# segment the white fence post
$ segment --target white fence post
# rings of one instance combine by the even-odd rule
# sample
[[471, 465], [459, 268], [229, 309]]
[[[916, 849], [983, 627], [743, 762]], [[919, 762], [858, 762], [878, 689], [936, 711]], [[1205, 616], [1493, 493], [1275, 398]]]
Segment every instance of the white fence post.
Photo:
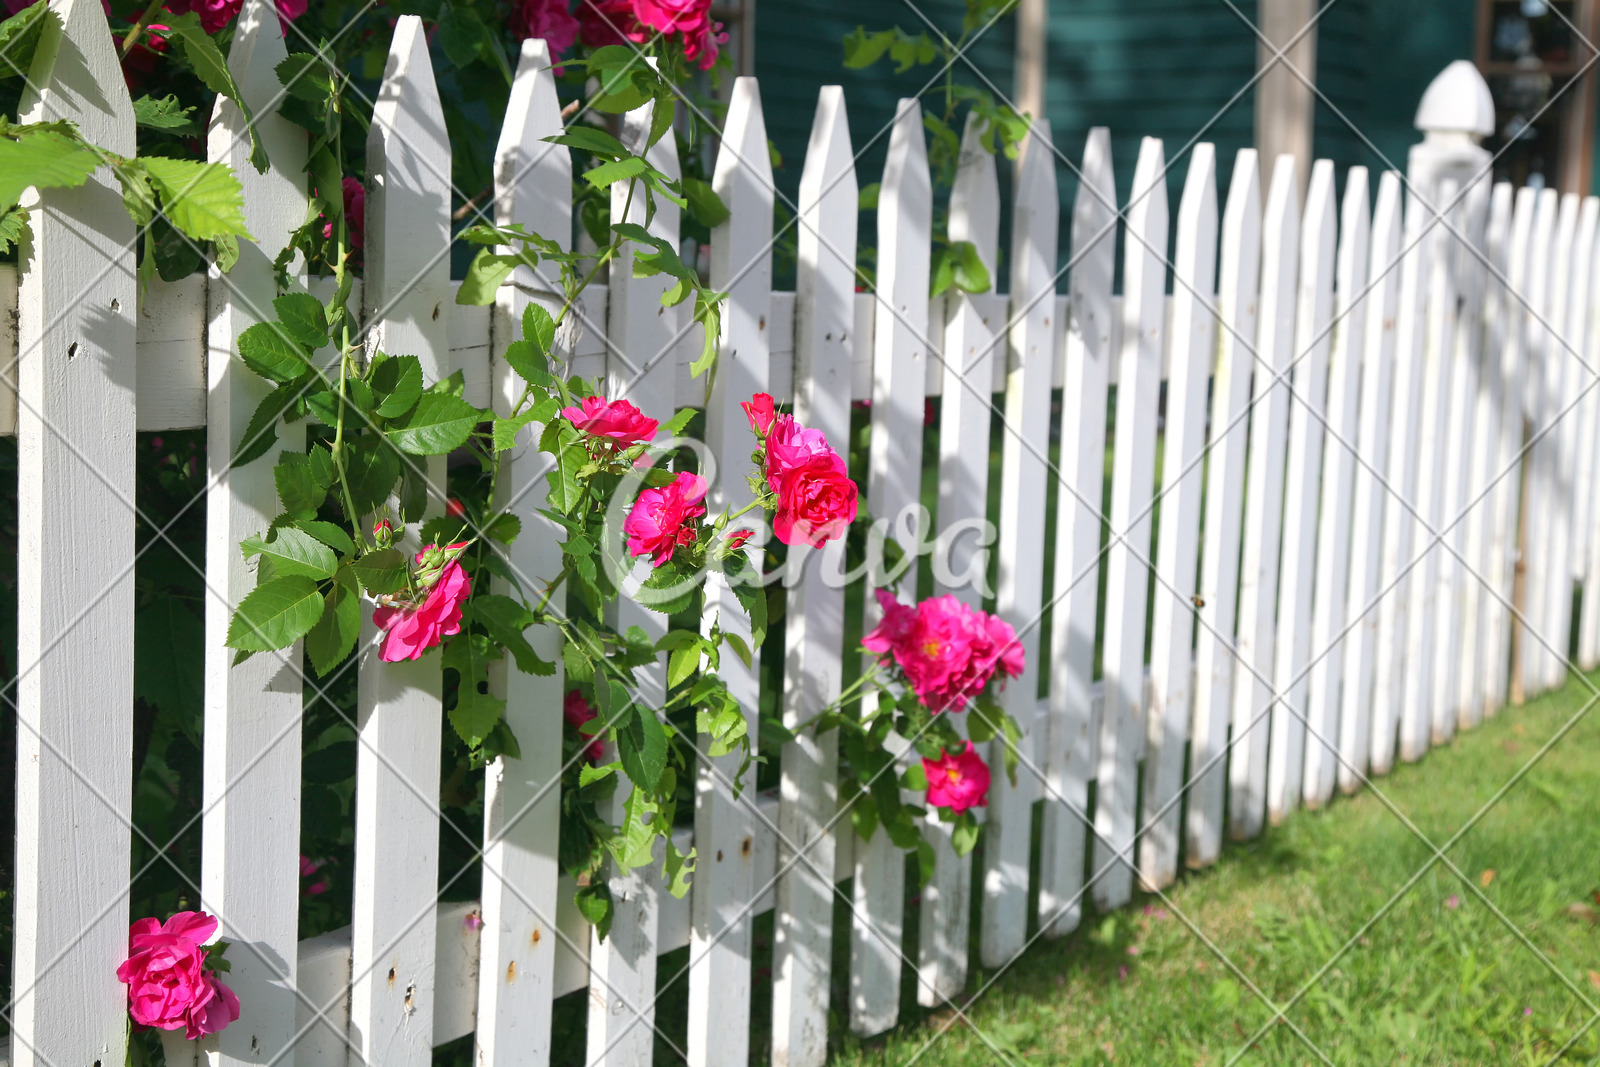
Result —
[[[741, 479], [754, 441], [739, 403], [767, 387], [769, 371], [773, 189], [765, 123], [756, 79], [736, 79], [712, 183], [731, 214], [712, 234], [711, 285], [729, 294], [722, 323], [721, 347], [706, 407], [706, 444], [718, 466], [706, 503], [711, 513], [745, 504], [751, 495]], [[688, 1055], [692, 1067], [744, 1067], [748, 1060], [753, 876], [754, 772], [746, 771], [737, 801], [730, 789], [741, 759], [736, 752], [712, 759], [701, 749], [696, 789], [695, 834], [697, 858], [691, 902], [693, 921], [690, 949]], [[745, 712], [751, 747], [758, 738], [759, 649], [751, 646], [752, 666], [747, 668], [726, 648], [718, 671]], [[751, 643], [750, 621], [722, 576], [713, 574], [705, 583], [705, 622]]]
[[[14, 966], [12, 974], [12, 1064], [120, 1063], [126, 1052], [126, 992], [114, 971], [126, 956], [130, 857], [133, 640], [135, 365], [135, 236], [116, 183], [104, 168], [79, 186], [35, 193], [29, 268], [20, 280], [18, 363], [7, 369], [18, 388], [18, 640]], [[22, 121], [74, 121], [87, 139], [121, 155], [134, 154], [134, 119], [104, 15], [95, 0], [65, 0], [55, 9], [62, 23], [46, 22], [20, 107]]]
[[[252, 1011], [220, 1035], [220, 1064], [247, 1063], [286, 1051], [296, 1030], [296, 948], [298, 932], [302, 697], [301, 644], [279, 653], [259, 654], [237, 667], [224, 643], [231, 612], [256, 583], [238, 547], [245, 537], [262, 533], [279, 510], [273, 475], [275, 451], [242, 467], [230, 467], [251, 415], [272, 386], [246, 370], [234, 356], [235, 340], [245, 328], [272, 317], [274, 240], [304, 222], [306, 133], [273, 113], [281, 88], [273, 69], [286, 55], [276, 10], [268, 0], [250, 0], [241, 11], [228, 62], [256, 116], [256, 130], [273, 164], [263, 175], [250, 164], [244, 117], [232, 103], [219, 97], [210, 129], [208, 157], [231, 166], [242, 184], [248, 230], [267, 244], [240, 241], [240, 259], [228, 275], [211, 268], [208, 287], [208, 467], [206, 581], [212, 592], [206, 607], [205, 815], [203, 821], [202, 887], [205, 905], [220, 917], [223, 937], [237, 942], [228, 983]], [[304, 427], [278, 424], [275, 434], [284, 451], [303, 449]], [[278, 1062], [293, 1064], [292, 1051]]]
[[[1261, 260], [1261, 211], [1258, 163], [1255, 149], [1242, 149], [1237, 155], [1224, 212], [1219, 256], [1218, 349], [1213, 379], [1207, 495], [1203, 539], [1205, 545], [1238, 545], [1243, 517], [1250, 392], [1256, 370], [1257, 299]], [[1200, 590], [1208, 624], [1199, 628], [1196, 647], [1196, 691], [1191, 734], [1191, 786], [1186, 824], [1186, 865], [1200, 868], [1215, 862], [1220, 853], [1227, 772], [1227, 738], [1237, 670], [1235, 651], [1226, 644], [1234, 631], [1239, 601], [1240, 557], [1235, 551], [1204, 552]]]
[[[833, 935], [835, 853], [840, 833], [849, 832], [849, 822], [837, 819], [838, 733], [831, 731], [821, 736], [804, 732], [784, 748], [779, 813], [778, 881], [773, 974], [773, 1058], [787, 1067], [821, 1067], [826, 1062]], [[855, 263], [858, 189], [842, 88], [828, 85], [821, 90], [801, 182], [795, 329], [794, 389], [796, 417], [842, 449], [849, 433], [853, 352], [871, 341], [854, 335]], [[842, 571], [843, 540], [829, 543], [818, 558], [807, 558], [800, 580], [788, 590], [783, 715], [788, 728], [812, 718], [837, 697], [841, 688], [845, 590], [825, 577]], [[791, 546], [790, 553], [810, 553], [804, 546]], [[786, 841], [804, 854], [795, 857]]]
[[[529, 631], [528, 639], [540, 656], [556, 665], [552, 677], [526, 675], [507, 662], [490, 680], [506, 702], [505, 719], [518, 741], [522, 759], [500, 757], [486, 769], [481, 943], [478, 990], [477, 1058], [484, 1067], [542, 1067], [549, 1062], [553, 990], [558, 951], [566, 951], [556, 930], [563, 680], [559, 631], [552, 626]], [[548, 48], [541, 39], [524, 41], [494, 160], [495, 222], [500, 225], [516, 224], [571, 247], [571, 159], [567, 148], [542, 141], [563, 129]], [[496, 504], [520, 519], [523, 531], [511, 547], [508, 560], [518, 573], [547, 580], [560, 571], [562, 528], [538, 513], [545, 503], [547, 461], [535, 448], [544, 425], [531, 423], [515, 448], [503, 455]], [[506, 415], [521, 390], [512, 371], [497, 356], [519, 334], [523, 311], [534, 298], [554, 310], [561, 297], [553, 282], [519, 266], [499, 295], [492, 322], [494, 352], [492, 400], [496, 414]], [[564, 611], [566, 595], [559, 589], [550, 597], [550, 610]]]
[[1157, 419], [1160, 399], [1162, 356], [1166, 343], [1165, 273], [1168, 221], [1163, 148], [1160, 139], [1143, 139], [1131, 189], [1124, 253], [1124, 291], [1114, 442], [1104, 653], [1104, 696], [1095, 821], [1093, 898], [1102, 911], [1123, 905], [1131, 894], [1138, 797], [1137, 780], [1141, 743], [1147, 730], [1144, 670], [1144, 651], [1150, 569], [1147, 562], [1151, 537]]
[[1073, 931], [1080, 921], [1088, 822], [1087, 789], [1097, 757], [1099, 726], [1092, 713], [1092, 685], [1099, 598], [1108, 387], [1112, 359], [1113, 309], [1117, 215], [1109, 130], [1095, 126], [1088, 134], [1073, 215], [1069, 307], [1063, 354], [1063, 409], [1055, 547], [1055, 595], [1053, 599], [1048, 731], [1045, 763], [1053, 802], [1043, 807], [1038, 919], [1050, 937]]

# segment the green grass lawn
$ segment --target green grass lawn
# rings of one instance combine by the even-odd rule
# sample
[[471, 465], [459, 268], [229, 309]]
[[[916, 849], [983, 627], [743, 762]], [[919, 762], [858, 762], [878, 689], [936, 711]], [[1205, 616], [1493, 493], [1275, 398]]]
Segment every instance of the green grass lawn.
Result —
[[[1105, 916], [1088, 911], [1080, 930], [1059, 941], [1039, 940], [1003, 974], [977, 973], [968, 987], [968, 1025], [952, 1009], [920, 1013], [886, 1036], [863, 1042], [846, 1038], [831, 1062], [838, 1065], [1120, 1064], [1163, 1065], [1288, 1064], [1324, 1062], [1293, 1032], [1296, 1027], [1334, 1064], [1544, 1064], [1594, 1015], [1600, 992], [1600, 715], [1599, 711], [1581, 719], [1445, 854], [1472, 884], [1437, 863], [1391, 906], [1392, 899], [1434, 853], [1370, 790], [1294, 818], [1253, 842], [1231, 845], [1216, 867], [1184, 876], [1166, 898], [1139, 896], [1130, 908]], [[1475, 731], [1376, 782], [1379, 790], [1423, 834], [1442, 847], [1582, 708], [1590, 690], [1576, 682], [1522, 708], [1505, 709]], [[1251, 987], [1280, 1005], [1294, 996], [1353, 938], [1354, 942], [1251, 1049], [1245, 1045], [1275, 1013]], [[1600, 1063], [1599, 1022], [1575, 1041], [1560, 1063]]]

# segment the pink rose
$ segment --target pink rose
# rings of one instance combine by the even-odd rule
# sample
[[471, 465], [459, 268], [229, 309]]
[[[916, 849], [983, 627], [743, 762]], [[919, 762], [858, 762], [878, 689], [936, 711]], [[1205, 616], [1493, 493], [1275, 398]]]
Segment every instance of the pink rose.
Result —
[[539, 38], [545, 40], [553, 57], [562, 55], [570, 50], [577, 41], [580, 25], [569, 9], [566, 0], [523, 0], [513, 13], [511, 23], [512, 32], [518, 39]]
[[[434, 578], [426, 598], [420, 606], [380, 606], [374, 611], [373, 622], [387, 633], [380, 650], [380, 659], [386, 662], [397, 662], [404, 659], [418, 660], [426, 650], [441, 643], [443, 638], [459, 632], [463, 606], [470, 594], [470, 578], [459, 563], [452, 559]], [[417, 561], [421, 564], [425, 553], [418, 553]]]
[[976, 752], [971, 741], [966, 741], [964, 750], [953, 756], [942, 750], [939, 760], [922, 759], [922, 763], [927, 781], [926, 801], [929, 806], [947, 808], [958, 815], [973, 807], [985, 807], [991, 780], [990, 772], [985, 762]]
[[753, 432], [764, 437], [770, 430], [775, 418], [773, 397], [765, 393], [756, 393], [750, 401], [741, 402], [741, 406], [746, 414]]
[[580, 33], [583, 43], [592, 48], [629, 43], [644, 43], [653, 35], [637, 21], [632, 0], [583, 0], [579, 10]]
[[884, 613], [880, 624], [862, 640], [863, 647], [893, 661], [915, 693], [931, 711], [959, 710], [985, 689], [997, 670], [1012, 678], [1022, 674], [1025, 656], [1009, 623], [972, 608], [950, 595], [930, 598], [912, 607], [898, 603], [890, 592], [880, 589], [876, 593]]
[[643, 489], [624, 524], [630, 553], [635, 556], [650, 555], [654, 566], [658, 567], [671, 560], [676, 547], [693, 543], [698, 535], [693, 520], [706, 514], [706, 508], [700, 504], [706, 494], [707, 486], [704, 478], [684, 471], [668, 486]]
[[567, 407], [559, 413], [578, 428], [619, 448], [625, 448], [638, 443], [650, 441], [656, 434], [659, 422], [643, 415], [638, 408], [624, 400], [608, 401], [598, 396], [583, 397], [582, 407]]
[[129, 986], [129, 1014], [136, 1026], [169, 1030], [184, 1029], [189, 1040], [219, 1031], [240, 1016], [238, 997], [205, 966], [208, 952], [204, 945], [218, 929], [216, 919], [202, 912], [178, 912], [163, 925], [153, 918], [140, 919], [130, 926], [129, 958], [117, 968], [117, 978]]
[[825, 455], [814, 456], [788, 470], [775, 487], [779, 503], [773, 518], [773, 532], [785, 544], [805, 543], [816, 549], [828, 541], [842, 536], [857, 514], [858, 488], [847, 475], [844, 461], [831, 451]]
[[[594, 719], [598, 714], [576, 688], [568, 691], [564, 699], [563, 710], [564, 718], [567, 725], [584, 737], [579, 728], [584, 724]], [[598, 763], [604, 757], [604, 742], [597, 734], [584, 748], [585, 759], [592, 764]]]
[[776, 493], [782, 474], [815, 456], [834, 455], [833, 451], [821, 430], [804, 428], [790, 415], [780, 415], [772, 419], [766, 442], [766, 473], [769, 484]]
[[[200, 16], [202, 28], [207, 34], [214, 34], [223, 28], [237, 16], [243, 5], [243, 0], [169, 0], [164, 5], [166, 10], [177, 15], [192, 11]], [[292, 21], [304, 14], [307, 9], [307, 0], [277, 0], [277, 7], [281, 20]]]
[[[364, 211], [365, 193], [363, 184], [354, 177], [347, 176], [342, 179], [342, 190], [348, 240], [351, 249], [361, 249], [364, 245]], [[325, 239], [333, 239], [333, 223], [330, 219], [325, 225], [323, 233]]]
[[639, 22], [666, 35], [679, 35], [685, 58], [705, 71], [715, 64], [719, 45], [727, 40], [720, 24], [711, 20], [711, 0], [633, 0], [634, 13]]

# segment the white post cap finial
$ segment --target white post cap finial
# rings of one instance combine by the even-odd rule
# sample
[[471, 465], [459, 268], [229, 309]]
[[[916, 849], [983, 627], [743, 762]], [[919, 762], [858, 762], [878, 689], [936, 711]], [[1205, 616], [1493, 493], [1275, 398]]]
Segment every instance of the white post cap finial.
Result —
[[1414, 124], [1421, 132], [1464, 132], [1482, 137], [1494, 132], [1494, 104], [1488, 85], [1473, 63], [1467, 60], [1456, 60], [1448, 65], [1431, 83], [1422, 98]]

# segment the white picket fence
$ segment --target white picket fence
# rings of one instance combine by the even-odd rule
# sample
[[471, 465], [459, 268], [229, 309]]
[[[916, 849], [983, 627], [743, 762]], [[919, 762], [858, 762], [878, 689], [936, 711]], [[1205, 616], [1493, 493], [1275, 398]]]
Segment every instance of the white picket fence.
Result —
[[[835, 440], [847, 437], [851, 399], [872, 399], [869, 511], [888, 516], [918, 500], [924, 396], [941, 396], [938, 529], [985, 518], [991, 418], [1003, 419], [998, 605], [1024, 642], [1029, 670], [1004, 695], [1026, 732], [1017, 786], [996, 777], [980, 858], [960, 861], [939, 837], [937, 874], [921, 898], [919, 943], [904, 943], [904, 858], [882, 837], [860, 842], [837, 817], [835, 739], [804, 737], [785, 749], [778, 795], [731, 795], [732, 762], [703, 769], [692, 831], [701, 862], [688, 900], [672, 899], [646, 874], [617, 879], [617, 925], [600, 944], [577, 915], [556, 863], [561, 677], [499, 679], [524, 757], [488, 768], [482, 902], [437, 906], [440, 663], [361, 668], [354, 927], [301, 941], [297, 927], [301, 692], [298, 655], [232, 666], [222, 641], [230, 608], [252, 584], [236, 544], [276, 511], [269, 463], [225, 467], [263, 385], [231, 360], [233, 340], [270, 305], [273, 242], [302, 221], [305, 135], [276, 116], [261, 121], [274, 169], [260, 176], [247, 164], [237, 108], [216, 108], [209, 153], [240, 173], [253, 233], [234, 271], [136, 290], [132, 227], [107, 179], [43, 196], [29, 273], [0, 272], [0, 305], [20, 362], [0, 422], [20, 437], [20, 709], [12, 1063], [110, 1067], [122, 1060], [130, 840], [134, 431], [210, 428], [202, 905], [223, 918], [244, 1016], [209, 1047], [208, 1064], [426, 1064], [434, 1046], [476, 1031], [480, 1064], [547, 1064], [553, 999], [588, 988], [590, 1063], [649, 1062], [660, 953], [690, 946], [688, 1062], [742, 1067], [749, 1060], [753, 916], [776, 907], [771, 1061], [796, 1067], [825, 1061], [833, 937], [849, 937], [849, 1027], [867, 1036], [897, 1023], [902, 960], [913, 965], [920, 1004], [945, 1005], [967, 982], [970, 894], [981, 893], [980, 963], [999, 968], [1027, 944], [1030, 852], [1040, 849], [1037, 923], [1052, 938], [1076, 928], [1085, 891], [1103, 908], [1219, 855], [1224, 833], [1243, 838], [1408, 760], [1493, 712], [1507, 694], [1518, 513], [1527, 510], [1525, 669], [1531, 692], [1563, 680], [1574, 586], [1600, 590], [1600, 404], [1593, 392], [1598, 199], [1443, 181], [1423, 192], [1446, 206], [1442, 225], [1387, 172], [1369, 214], [1369, 173], [1352, 167], [1340, 196], [1331, 162], [1316, 163], [1303, 207], [1292, 159], [1275, 161], [1263, 204], [1255, 152], [1237, 155], [1219, 219], [1217, 158], [1205, 143], [1188, 152], [1170, 265], [1167, 162], [1159, 139], [1142, 142], [1130, 203], [1116, 207], [1108, 131], [1093, 129], [1080, 156], [1056, 148], [1041, 122], [1017, 167], [1007, 291], [929, 299], [931, 189], [918, 102], [903, 100], [893, 124], [879, 202], [877, 292], [855, 293], [857, 177], [842, 91], [822, 89], [800, 191], [798, 292], [771, 291], [774, 194], [757, 83], [736, 82], [713, 183], [732, 212], [712, 238], [712, 285], [730, 291], [721, 367], [710, 399], [686, 367], [700, 340], [625, 264], [586, 296], [577, 370], [663, 417], [679, 404], [707, 407], [707, 442], [725, 469], [741, 470], [750, 445], [736, 401], [765, 388]], [[432, 375], [461, 370], [474, 403], [508, 403], [510, 374], [496, 357], [538, 285], [518, 276], [493, 310], [455, 306], [447, 269], [450, 154], [420, 23], [400, 18], [372, 129], [363, 309], [382, 348], [417, 354]], [[550, 235], [571, 234], [571, 159], [542, 139], [562, 126], [544, 44], [525, 45], [496, 155], [495, 219]], [[134, 126], [98, 0], [65, 0], [68, 47], [36, 68], [29, 118], [73, 118], [96, 142], [131, 151]], [[840, 689], [844, 596], [813, 566], [788, 603], [783, 717], [804, 720]], [[949, 226], [995, 269], [1001, 249], [996, 166], [967, 133]], [[268, 0], [249, 0], [231, 58], [257, 114], [272, 116], [283, 44]], [[504, 492], [526, 528], [509, 563], [529, 576], [552, 571], [555, 537], [541, 517], [542, 463], [528, 450], [512, 453]], [[1060, 287], [1056, 177], [1062, 166], [1080, 174]], [[1600, 663], [1600, 596], [1585, 595], [1577, 643], [1584, 668]], [[728, 682], [753, 710], [759, 682], [736, 667]], [[832, 930], [835, 892], [849, 893], [851, 929]], [[1104, 686], [1094, 680], [1095, 632], [1104, 611]], [[651, 227], [676, 239], [678, 211], [663, 204]], [[1113, 295], [1117, 230], [1124, 235], [1123, 293]], [[1111, 511], [1100, 512], [1111, 420]], [[625, 603], [622, 621], [660, 627], [659, 618]], [[676, 167], [670, 138], [652, 150], [663, 170]], [[1033, 802], [1044, 801], [1041, 839], [1030, 835]], [[954, 572], [978, 550], [962, 539]], [[178, 1039], [168, 1062], [196, 1056]]]

